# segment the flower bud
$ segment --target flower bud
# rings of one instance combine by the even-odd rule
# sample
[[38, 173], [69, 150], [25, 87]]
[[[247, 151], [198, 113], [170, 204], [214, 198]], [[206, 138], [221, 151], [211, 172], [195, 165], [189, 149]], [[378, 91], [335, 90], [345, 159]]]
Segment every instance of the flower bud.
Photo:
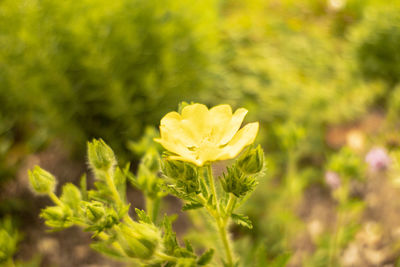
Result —
[[30, 183], [35, 192], [39, 194], [47, 194], [54, 191], [56, 183], [56, 180], [54, 176], [50, 173], [44, 170], [38, 166], [35, 166], [33, 170], [28, 172]]
[[235, 165], [232, 167], [228, 167], [227, 169], [227, 173], [224, 173], [223, 178], [221, 181], [223, 189], [228, 193], [232, 193], [237, 197], [242, 197], [248, 193], [249, 192], [253, 190], [257, 183], [257, 182], [253, 176], [249, 176], [245, 174]]
[[104, 217], [105, 213], [104, 205], [100, 202], [96, 202], [94, 201], [90, 203], [86, 203], [85, 210], [86, 217], [93, 223], [98, 221], [102, 218]]
[[249, 174], [255, 174], [261, 171], [263, 167], [264, 161], [264, 154], [262, 149], [260, 145], [259, 145], [255, 148], [253, 148], [249, 149], [238, 158], [237, 163], [239, 167], [244, 173]]
[[133, 258], [148, 259], [152, 257], [161, 242], [161, 235], [157, 228], [151, 224], [143, 223], [133, 222], [129, 225], [121, 224], [115, 227], [117, 240], [119, 244], [126, 254], [128, 256]]
[[107, 170], [113, 167], [116, 163], [116, 161], [114, 153], [110, 147], [101, 139], [97, 140], [95, 139], [94, 138], [92, 142], [88, 142], [88, 159], [90, 164], [93, 169], [96, 169]]
[[193, 165], [187, 162], [180, 161], [167, 159], [168, 158], [163, 158], [162, 163], [162, 170], [165, 175], [170, 178], [176, 180], [177, 186], [182, 189], [187, 193], [199, 192], [200, 187], [199, 183], [198, 174], [197, 168]]
[[72, 226], [73, 224], [71, 220], [72, 212], [67, 206], [49, 206], [51, 207], [47, 207], [41, 211], [40, 217], [41, 217], [46, 220], [45, 224], [49, 226], [56, 229], [60, 229]]

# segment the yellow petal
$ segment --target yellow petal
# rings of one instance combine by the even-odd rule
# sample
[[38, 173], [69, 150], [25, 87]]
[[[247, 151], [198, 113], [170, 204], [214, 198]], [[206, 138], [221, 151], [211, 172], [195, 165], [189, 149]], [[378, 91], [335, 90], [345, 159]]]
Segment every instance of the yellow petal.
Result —
[[236, 133], [236, 134], [232, 139], [226, 146], [222, 148], [218, 157], [219, 161], [220, 160], [230, 159], [236, 157], [243, 149], [245, 147], [253, 143], [255, 139], [258, 132], [259, 126], [258, 122], [253, 122], [255, 123], [250, 123], [246, 125]]
[[208, 109], [205, 105], [201, 104], [194, 104], [186, 106], [182, 110], [182, 120], [181, 122], [183, 126], [189, 132], [192, 139], [199, 142], [206, 136], [211, 132], [211, 126], [209, 118], [209, 113]]
[[193, 157], [174, 156], [169, 156], [168, 158], [172, 160], [177, 160], [189, 162], [194, 164], [200, 167], [203, 166], [204, 162], [200, 161], [201, 160], [197, 160]]
[[153, 140], [159, 143], [167, 150], [173, 153], [183, 156], [187, 157], [191, 157], [193, 153], [185, 146], [178, 140], [170, 136], [164, 136], [163, 138], [155, 139]]
[[224, 132], [223, 136], [220, 141], [218, 145], [224, 145], [226, 144], [232, 139], [239, 129], [242, 123], [244, 118], [246, 115], [248, 111], [244, 108], [240, 108], [235, 111], [235, 112], [232, 117], [228, 125], [227, 125], [223, 128]]
[[210, 141], [215, 142], [215, 144], [219, 144], [224, 135], [226, 131], [225, 129], [228, 127], [230, 122], [232, 118], [232, 110], [230, 106], [225, 104], [223, 105], [219, 105], [214, 107], [209, 110], [210, 121], [212, 130], [211, 132]]
[[160, 131], [161, 139], [165, 138], [168, 135], [173, 136], [176, 138], [174, 139], [179, 139], [185, 146], [190, 147], [195, 146], [196, 142], [193, 138], [191, 132], [182, 125], [182, 118], [180, 114], [176, 112], [170, 112], [164, 116], [161, 121], [160, 126]]

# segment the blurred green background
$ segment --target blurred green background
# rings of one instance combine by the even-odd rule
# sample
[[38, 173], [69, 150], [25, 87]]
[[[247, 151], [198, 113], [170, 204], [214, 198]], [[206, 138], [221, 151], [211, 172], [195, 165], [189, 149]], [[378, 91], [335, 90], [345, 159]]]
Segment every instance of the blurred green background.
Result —
[[[26, 169], [37, 163], [43, 164], [66, 181], [75, 181], [84, 169], [85, 142], [93, 137], [101, 137], [114, 149], [121, 163], [129, 161], [137, 162], [139, 157], [130, 150], [131, 142], [139, 140], [148, 126], [157, 127], [160, 119], [167, 111], [176, 110], [181, 101], [201, 102], [211, 106], [223, 103], [231, 104], [234, 109], [245, 106], [249, 111], [247, 121], [260, 121], [261, 127], [258, 140], [264, 148], [268, 161], [267, 178], [262, 182], [246, 208], [256, 227], [252, 232], [234, 229], [239, 248], [245, 256], [245, 266], [284, 266], [289, 254], [291, 266], [328, 266], [327, 260], [346, 253], [327, 252], [325, 239], [298, 241], [297, 231], [303, 231], [313, 222], [307, 215], [309, 202], [325, 200], [322, 210], [336, 211], [335, 201], [322, 180], [330, 159], [336, 153], [347, 159], [349, 155], [339, 149], [347, 144], [350, 130], [367, 136], [363, 152], [354, 152], [360, 161], [355, 168], [361, 170], [365, 151], [376, 143], [395, 151], [399, 146], [400, 105], [400, 2], [373, 0], [246, 0], [212, 0], [196, 1], [174, 0], [91, 0], [69, 1], [33, 0], [0, 0], [0, 217], [12, 216], [15, 223], [25, 235], [22, 242], [22, 251], [16, 257], [25, 261], [42, 250], [35, 248], [44, 232], [44, 227], [32, 234], [29, 229], [41, 225], [36, 212], [47, 202], [32, 196], [26, 184]], [[363, 195], [358, 199], [367, 206], [368, 183], [364, 182]], [[397, 262], [398, 248], [381, 262]], [[62, 266], [57, 260], [45, 255], [44, 262]], [[60, 249], [62, 256], [76, 253], [73, 249]], [[342, 246], [344, 250], [356, 234], [352, 234]], [[361, 220], [357, 227], [346, 230], [355, 232], [364, 225]], [[54, 242], [54, 236], [47, 236], [45, 242]], [[397, 248], [396, 241], [391, 240], [390, 245]]]

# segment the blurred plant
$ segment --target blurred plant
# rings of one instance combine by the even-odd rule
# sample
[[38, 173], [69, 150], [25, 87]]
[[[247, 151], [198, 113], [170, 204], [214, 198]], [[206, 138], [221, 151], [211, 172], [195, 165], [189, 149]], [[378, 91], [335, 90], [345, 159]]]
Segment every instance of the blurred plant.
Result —
[[386, 82], [390, 88], [399, 82], [400, 72], [400, 53], [398, 48], [400, 45], [400, 23], [399, 6], [396, 1], [389, 1], [388, 3], [380, 5], [373, 5], [366, 9], [364, 17], [360, 24], [354, 28], [351, 34], [351, 40], [353, 43], [359, 67], [361, 71], [366, 79], [380, 79]]
[[331, 156], [326, 165], [327, 170], [325, 174], [325, 181], [331, 190], [333, 198], [337, 201], [337, 210], [335, 223], [333, 232], [328, 232], [322, 235], [317, 241], [317, 248], [312, 257], [307, 262], [307, 266], [339, 266], [341, 252], [354, 237], [360, 226], [359, 222], [364, 209], [365, 203], [352, 197], [351, 191], [354, 179], [359, 181], [363, 179], [364, 173], [364, 168], [360, 156], [356, 154], [348, 147], [343, 147], [339, 152]]
[[[217, 19], [216, 1], [212, 0], [193, 3], [179, 0], [166, 2], [133, 0], [123, 0], [111, 4], [105, 0], [55, 3], [48, 1], [13, 1], [7, 0], [0, 3], [0, 27], [2, 31], [0, 43], [3, 48], [0, 54], [0, 117], [7, 117], [12, 142], [45, 142], [56, 137], [61, 137], [69, 143], [72, 150], [82, 149], [79, 144], [94, 136], [102, 136], [111, 140], [113, 146], [123, 155], [125, 142], [130, 138], [136, 138], [140, 136], [145, 125], [154, 124], [160, 116], [179, 101], [191, 96], [207, 87], [208, 80], [203, 79], [211, 69], [219, 50], [215, 24]], [[191, 90], [195, 83], [197, 90]], [[118, 132], [109, 130], [119, 128]]]
[[[123, 168], [118, 167], [113, 151], [100, 139], [88, 143], [88, 157], [89, 165], [96, 179], [94, 190], [87, 190], [85, 175], [82, 179], [80, 189], [72, 184], [64, 184], [60, 198], [54, 192], [56, 180], [51, 174], [37, 166], [28, 174], [33, 189], [36, 193], [49, 196], [55, 205], [43, 209], [40, 216], [45, 219], [45, 223], [56, 231], [76, 225], [92, 232], [95, 239], [92, 248], [106, 255], [123, 261], [140, 263], [146, 266], [198, 266], [205, 265], [212, 261], [212, 256], [217, 245], [208, 244], [209, 249], [199, 258], [188, 241], [185, 247], [179, 246], [171, 225], [173, 218], [165, 216], [161, 223], [157, 222], [158, 206], [166, 190], [184, 201], [183, 211], [203, 208], [213, 220], [213, 226], [219, 234], [222, 251], [216, 250], [225, 266], [237, 266], [238, 260], [232, 250], [232, 246], [228, 231], [231, 221], [252, 229], [252, 224], [248, 217], [234, 212], [253, 190], [257, 183], [256, 179], [264, 167], [264, 156], [261, 147], [247, 148], [220, 178], [221, 186], [215, 183], [212, 171], [212, 163], [217, 160], [234, 158], [244, 147], [253, 143], [258, 130], [258, 123], [251, 123], [239, 130], [246, 110], [240, 109], [244, 114], [238, 117], [232, 111], [229, 105], [220, 105], [209, 110], [204, 105], [194, 104], [183, 107], [182, 114], [174, 112], [168, 113], [161, 121], [160, 127], [161, 137], [158, 141], [169, 150], [162, 159], [162, 171], [165, 179], [159, 179], [159, 154], [151, 147], [145, 152], [135, 177], [129, 170], [129, 165]], [[146, 195], [146, 211], [135, 209], [138, 220], [133, 220], [128, 213], [130, 205], [126, 200], [126, 182], [127, 178]], [[146, 138], [132, 146], [137, 148]]]
[[21, 238], [20, 234], [13, 225], [11, 218], [7, 217], [0, 221], [0, 265], [8, 267], [14, 266], [13, 257], [17, 250], [17, 245]]
[[380, 171], [386, 170], [388, 168], [391, 163], [391, 159], [390, 157], [384, 148], [380, 147], [375, 147], [370, 150], [367, 154], [365, 158], [366, 163], [368, 164], [371, 170], [375, 172]]

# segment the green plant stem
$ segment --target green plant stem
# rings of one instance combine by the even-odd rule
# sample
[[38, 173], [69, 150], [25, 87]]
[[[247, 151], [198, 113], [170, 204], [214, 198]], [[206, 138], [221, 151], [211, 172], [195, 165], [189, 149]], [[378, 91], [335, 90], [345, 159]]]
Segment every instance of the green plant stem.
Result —
[[225, 222], [224, 224], [220, 224], [218, 227], [220, 235], [224, 245], [226, 256], [228, 266], [232, 266], [233, 267], [233, 255], [228, 237], [227, 229], [227, 225]]
[[[216, 188], [214, 182], [214, 178], [212, 172], [212, 167], [210, 163], [207, 167], [208, 176], [210, 181], [210, 185], [212, 192], [214, 196], [214, 200], [216, 205], [216, 212], [211, 214], [215, 219], [217, 224], [218, 230], [223, 243], [226, 255], [226, 260], [227, 266], [229, 266], [233, 267], [233, 255], [232, 250], [228, 236], [228, 229], [229, 216], [222, 216], [219, 206], [218, 198]], [[227, 210], [231, 209], [231, 207], [229, 207], [233, 205], [234, 200], [230, 197], [229, 201], [228, 202], [228, 208]]]
[[[112, 194], [114, 199], [117, 203], [117, 207], [121, 207], [124, 204], [117, 190], [113, 178], [112, 180], [111, 170], [107, 170], [106, 173], [106, 183], [111, 191]], [[129, 223], [133, 224], [133, 221], [129, 214], [127, 214], [122, 218]]]
[[155, 252], [155, 255], [160, 258], [164, 260], [172, 262], [176, 262], [177, 260], [177, 258], [173, 256], [171, 256], [161, 252]]
[[233, 211], [234, 207], [236, 203], [236, 197], [232, 194], [230, 192], [229, 197], [229, 198], [226, 210], [226, 217], [229, 218], [229, 217]]
[[61, 201], [53, 192], [49, 192], [48, 194], [49, 196], [55, 204], [62, 207], [63, 206], [65, 205], [61, 202]]
[[218, 198], [216, 188], [214, 182], [214, 180], [212, 172], [212, 168], [211, 164], [208, 164], [207, 167], [207, 171], [210, 182], [210, 186], [213, 194], [216, 207], [217, 213], [220, 214]]
[[106, 173], [106, 183], [111, 191], [112, 194], [114, 199], [117, 203], [118, 206], [122, 204], [122, 201], [114, 183], [114, 182], [110, 173], [111, 170], [107, 170]]

